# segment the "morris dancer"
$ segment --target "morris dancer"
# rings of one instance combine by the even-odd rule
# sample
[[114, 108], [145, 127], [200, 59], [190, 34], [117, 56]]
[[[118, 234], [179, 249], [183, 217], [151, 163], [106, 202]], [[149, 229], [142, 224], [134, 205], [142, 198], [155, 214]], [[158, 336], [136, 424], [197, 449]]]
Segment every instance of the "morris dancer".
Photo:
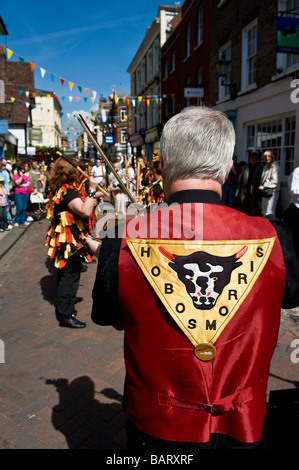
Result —
[[[62, 158], [58, 158], [51, 172], [49, 202], [47, 210], [47, 218], [50, 224], [47, 234], [46, 244], [48, 248], [48, 256], [54, 260], [54, 264], [57, 269], [58, 289], [57, 308], [56, 312], [59, 326], [71, 328], [84, 328], [87, 324], [76, 319], [76, 296], [79, 285], [80, 275], [82, 268], [82, 259], [72, 259], [72, 250], [79, 248], [93, 228], [94, 218], [93, 214], [97, 203], [96, 196], [97, 181], [92, 176], [89, 180], [89, 189], [86, 194], [86, 181], [71, 164]], [[87, 253], [84, 259], [90, 262], [92, 258]]]

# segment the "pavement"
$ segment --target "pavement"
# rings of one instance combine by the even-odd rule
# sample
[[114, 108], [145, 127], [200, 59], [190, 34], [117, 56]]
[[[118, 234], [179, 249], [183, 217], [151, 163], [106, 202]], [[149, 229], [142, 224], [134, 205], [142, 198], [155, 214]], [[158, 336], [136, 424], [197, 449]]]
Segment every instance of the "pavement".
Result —
[[[44, 242], [48, 223], [44, 218], [27, 226], [14, 227], [11, 231], [0, 234], [0, 449], [104, 449], [109, 452], [125, 449], [125, 419], [122, 409], [122, 400], [124, 377], [123, 346], [123, 334], [110, 327], [99, 327], [90, 320], [92, 302], [91, 293], [96, 271], [96, 262], [89, 263], [87, 271], [82, 273], [78, 295], [85, 299], [77, 304], [78, 318], [87, 322], [87, 327], [81, 331], [58, 327], [55, 315], [56, 273], [47, 257]], [[278, 449], [296, 448], [299, 431], [299, 308], [291, 310], [282, 310], [280, 332], [272, 361], [268, 384], [267, 405], [269, 410], [270, 448]]]

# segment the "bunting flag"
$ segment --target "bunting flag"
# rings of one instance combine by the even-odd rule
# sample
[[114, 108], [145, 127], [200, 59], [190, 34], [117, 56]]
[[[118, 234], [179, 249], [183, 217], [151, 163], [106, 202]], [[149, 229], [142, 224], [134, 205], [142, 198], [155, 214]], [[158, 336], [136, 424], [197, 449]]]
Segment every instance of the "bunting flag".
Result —
[[[117, 96], [114, 97], [114, 101], [116, 104], [122, 102], [123, 104], [132, 105], [135, 109], [136, 105], [141, 108], [141, 106], [148, 107], [152, 104], [158, 104], [163, 100], [167, 99], [169, 95], [173, 101], [175, 95], [176, 94], [172, 93], [168, 95], [163, 94], [161, 98], [157, 95], [148, 96], [135, 96], [118, 98]], [[54, 82], [56, 78], [59, 78], [62, 87], [63, 85], [64, 87], [65, 79], [54, 74], [50, 73], [51, 80]], [[6, 48], [7, 56], [9, 60], [15, 53], [10, 49]], [[41, 77], [44, 78], [47, 72], [45, 68], [41, 67], [40, 68]], [[90, 97], [91, 101], [94, 102], [97, 95], [97, 91], [92, 90], [92, 97]], [[32, 72], [36, 66], [34, 62], [30, 61], [29, 62]], [[19, 60], [22, 66], [25, 61], [25, 57], [19, 56]], [[73, 88], [75, 82], [69, 81], [70, 92]], [[99, 102], [102, 102], [105, 96], [101, 93], [99, 95]], [[90, 90], [89, 88], [84, 88], [86, 93], [87, 97], [89, 96]], [[79, 92], [82, 93], [83, 88], [81, 85], [77, 85]], [[109, 94], [108, 99], [111, 104], [112, 98]], [[71, 95], [68, 100], [72, 101], [73, 97]], [[65, 101], [65, 96], [62, 96], [61, 99]], [[87, 98], [84, 98], [84, 101], [87, 102]], [[59, 99], [56, 95], [54, 99]], [[78, 96], [75, 100], [79, 101]], [[145, 113], [139, 115], [142, 116], [147, 113]], [[136, 117], [137, 115], [133, 116]]]
[[[146, 111], [137, 113], [136, 105], [142, 111], [142, 107], [145, 108], [151, 105], [158, 105], [162, 100], [168, 99], [168, 95], [174, 100], [175, 94], [174, 93], [167, 95], [163, 94], [161, 98], [157, 95], [153, 95], [124, 97], [113, 96], [113, 101], [117, 104], [129, 105], [136, 109], [135, 113], [123, 116], [110, 116], [106, 118], [110, 121], [114, 119], [114, 123], [106, 125], [110, 128], [120, 127], [120, 124], [116, 124], [117, 119], [130, 120], [139, 118], [147, 115]], [[83, 98], [85, 103], [90, 98], [93, 104], [97, 95], [97, 91], [91, 90], [89, 88], [84, 88], [87, 96]], [[30, 92], [28, 91], [11, 89], [11, 93], [15, 95], [16, 91], [20, 97], [25, 93], [28, 99]], [[60, 81], [62, 87], [66, 80], [63, 78], [51, 73], [50, 76], [53, 83], [57, 77]], [[11, 49], [6, 48], [8, 60], [12, 57], [14, 53]], [[50, 98], [54, 97], [54, 99], [58, 100], [57, 93], [46, 94], [46, 98]], [[41, 77], [44, 78], [47, 72], [45, 68], [39, 67], [40, 69]], [[28, 108], [31, 104], [20, 99], [16, 101], [21, 105], [25, 103]], [[33, 62], [29, 62], [32, 73], [36, 67], [36, 66]], [[25, 58], [19, 55], [19, 60], [22, 66], [25, 62]], [[16, 98], [7, 96], [7, 90], [6, 90], [5, 99], [10, 99], [13, 103]], [[104, 97], [103, 93], [99, 93], [99, 103], [103, 101]], [[74, 84], [74, 82], [69, 81], [69, 87], [72, 91]], [[83, 87], [80, 85], [76, 85], [80, 93], [82, 93]], [[31, 96], [35, 99], [36, 93], [31, 91]], [[112, 96], [108, 95], [109, 103], [112, 103]], [[74, 96], [68, 96], [69, 101], [72, 102]], [[62, 102], [67, 98], [64, 94], [61, 98]], [[79, 102], [80, 97], [76, 95], [76, 101]], [[89, 97], [90, 90], [93, 95]], [[43, 97], [42, 92], [38, 96]], [[102, 118], [98, 116], [99, 122]], [[44, 110], [41, 106], [40, 110]], [[74, 115], [74, 119], [78, 116]], [[36, 104], [34, 108], [38, 107]], [[59, 114], [62, 116], [62, 112]]]
[[9, 50], [11, 49], [6, 48], [7, 54], [8, 59], [10, 59], [13, 54], [13, 51]]

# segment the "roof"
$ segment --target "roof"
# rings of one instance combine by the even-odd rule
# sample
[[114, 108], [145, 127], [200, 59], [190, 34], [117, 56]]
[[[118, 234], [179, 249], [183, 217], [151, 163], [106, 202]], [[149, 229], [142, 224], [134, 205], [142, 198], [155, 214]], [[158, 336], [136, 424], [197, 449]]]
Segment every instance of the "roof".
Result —
[[0, 35], [8, 35], [8, 32], [4, 23], [1, 16], [0, 17]]

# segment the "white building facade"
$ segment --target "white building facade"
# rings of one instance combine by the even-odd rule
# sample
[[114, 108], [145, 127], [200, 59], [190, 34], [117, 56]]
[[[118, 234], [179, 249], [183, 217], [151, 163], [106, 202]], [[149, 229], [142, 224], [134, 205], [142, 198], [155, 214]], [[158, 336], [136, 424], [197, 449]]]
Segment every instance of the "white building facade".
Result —
[[156, 18], [148, 29], [145, 37], [127, 70], [130, 75], [132, 103], [132, 126], [130, 142], [133, 148], [138, 148], [138, 155], [141, 151], [151, 161], [153, 151], [159, 148], [159, 132], [158, 127], [161, 120], [160, 109], [160, 103], [161, 99], [160, 92], [160, 50], [167, 38], [167, 34], [171, 31], [171, 23], [178, 13], [178, 7], [165, 6], [161, 5]]
[[61, 112], [62, 108], [57, 98], [54, 93], [46, 91], [36, 90], [35, 106], [32, 110], [32, 119], [31, 142], [32, 146], [61, 147]]

